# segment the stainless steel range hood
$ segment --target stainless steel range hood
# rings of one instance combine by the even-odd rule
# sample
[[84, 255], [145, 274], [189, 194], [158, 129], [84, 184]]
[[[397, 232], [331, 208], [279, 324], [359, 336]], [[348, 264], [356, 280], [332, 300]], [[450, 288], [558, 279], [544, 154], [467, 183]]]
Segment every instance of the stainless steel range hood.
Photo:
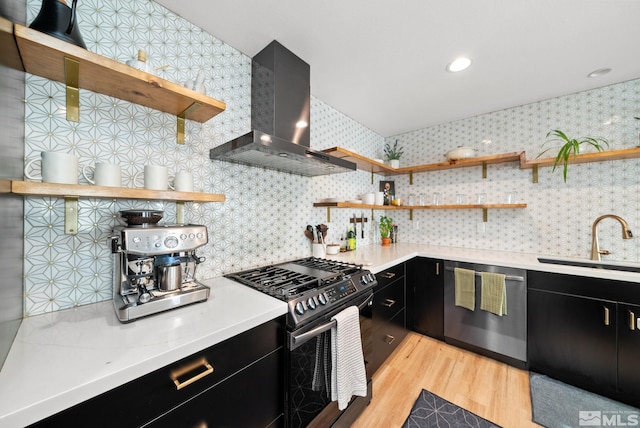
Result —
[[224, 161], [276, 170], [306, 176], [314, 176], [356, 171], [356, 164], [310, 148], [310, 66], [275, 40], [252, 59], [251, 111], [251, 132], [214, 148], [210, 150], [210, 158]]

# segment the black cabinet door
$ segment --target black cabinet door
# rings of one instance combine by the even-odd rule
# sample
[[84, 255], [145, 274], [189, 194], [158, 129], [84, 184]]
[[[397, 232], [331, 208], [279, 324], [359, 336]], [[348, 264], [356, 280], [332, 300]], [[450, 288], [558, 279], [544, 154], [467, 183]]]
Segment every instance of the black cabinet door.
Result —
[[619, 392], [630, 398], [633, 405], [640, 406], [640, 372], [639, 368], [640, 358], [640, 305], [632, 305], [619, 303], [618, 308], [619, 313], [618, 320], [618, 386]]
[[548, 375], [583, 388], [603, 393], [615, 393], [617, 369], [616, 328], [616, 302], [530, 289], [528, 293], [528, 357], [530, 370]]
[[373, 344], [373, 352], [369, 368], [372, 374], [376, 372], [384, 362], [397, 347], [407, 334], [405, 326], [405, 311], [403, 310], [390, 319], [384, 320], [381, 327], [374, 331], [372, 340]]
[[444, 314], [443, 310], [444, 290], [443, 260], [418, 257], [407, 263], [407, 324], [415, 331], [444, 341]]

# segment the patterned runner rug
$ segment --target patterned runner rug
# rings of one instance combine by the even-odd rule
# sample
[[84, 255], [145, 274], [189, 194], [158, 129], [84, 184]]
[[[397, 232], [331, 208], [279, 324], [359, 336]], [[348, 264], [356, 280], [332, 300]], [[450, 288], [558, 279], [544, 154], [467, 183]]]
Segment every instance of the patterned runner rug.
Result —
[[457, 427], [464, 428], [468, 427], [479, 428], [499, 428], [499, 426], [468, 411], [430, 392], [423, 389], [413, 407], [410, 414], [403, 425], [403, 428], [444, 428]]

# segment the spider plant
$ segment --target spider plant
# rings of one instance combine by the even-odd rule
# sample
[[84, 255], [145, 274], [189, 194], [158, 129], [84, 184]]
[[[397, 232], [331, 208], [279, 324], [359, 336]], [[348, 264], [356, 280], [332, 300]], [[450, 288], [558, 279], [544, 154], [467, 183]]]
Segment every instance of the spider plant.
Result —
[[[599, 137], [596, 138], [592, 137], [570, 138], [563, 131], [555, 129], [549, 132], [546, 136], [547, 140], [543, 145], [543, 146], [548, 143], [555, 143], [559, 142], [563, 144], [556, 155], [552, 171], [555, 171], [556, 167], [561, 164], [563, 165], [563, 179], [566, 184], [568, 166], [570, 158], [574, 157], [580, 153], [580, 146], [584, 144], [592, 146], [599, 152], [604, 150], [603, 145], [608, 147], [608, 143], [606, 139]], [[554, 148], [555, 146], [545, 150], [538, 155], [538, 158]]]

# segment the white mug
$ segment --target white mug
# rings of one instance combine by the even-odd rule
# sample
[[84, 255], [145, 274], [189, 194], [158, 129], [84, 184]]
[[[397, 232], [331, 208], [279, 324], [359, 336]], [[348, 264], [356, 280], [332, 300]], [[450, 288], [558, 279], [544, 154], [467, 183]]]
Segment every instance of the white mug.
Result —
[[168, 190], [168, 169], [166, 166], [154, 165], [144, 165], [144, 171], [139, 172], [134, 175], [134, 183], [137, 183], [139, 177], [141, 173], [143, 173], [144, 181], [144, 188], [152, 190]]
[[192, 173], [187, 171], [181, 171], [176, 173], [173, 181], [173, 186], [169, 186], [173, 189], [177, 191], [189, 192], [193, 192], [194, 188], [194, 182]]
[[[95, 167], [87, 165], [82, 167], [82, 175], [92, 184], [100, 186], [121, 187], [122, 185], [121, 170], [120, 165], [108, 163], [96, 163]], [[87, 174], [87, 169], [94, 169], [93, 179], [89, 178]]]
[[[42, 180], [42, 182], [70, 184], [78, 184], [78, 157], [76, 156], [63, 153], [43, 151], [40, 158], [33, 159], [27, 162], [25, 166], [25, 176], [31, 180]], [[37, 161], [41, 161], [41, 177], [29, 174], [29, 170], [32, 164]]]

